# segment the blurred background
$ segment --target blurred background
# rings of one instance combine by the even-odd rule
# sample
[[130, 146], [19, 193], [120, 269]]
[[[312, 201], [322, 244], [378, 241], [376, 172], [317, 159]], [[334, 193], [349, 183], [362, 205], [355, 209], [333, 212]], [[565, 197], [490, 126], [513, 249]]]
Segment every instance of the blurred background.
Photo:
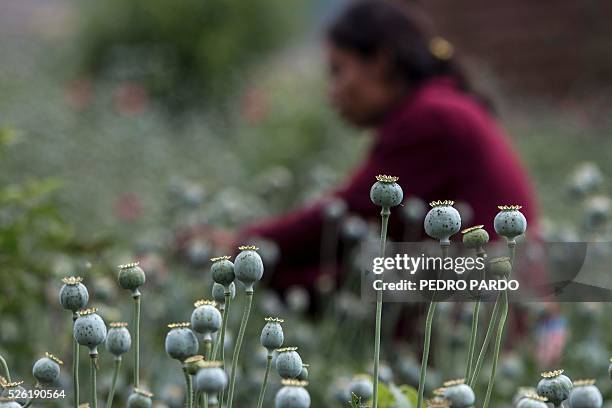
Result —
[[[129, 320], [130, 297], [115, 284], [116, 265], [138, 259], [147, 273], [149, 286], [143, 294], [143, 374], [160, 407], [182, 405], [181, 368], [162, 352], [166, 322], [186, 320], [195, 299], [210, 296], [209, 257], [217, 255], [208, 241], [196, 239], [177, 251], [172, 238], [179, 229], [204, 224], [230, 228], [267, 215], [280, 213], [321, 193], [343, 179], [364, 154], [371, 140], [340, 122], [326, 102], [321, 33], [327, 19], [348, 1], [264, 0], [108, 0], [103, 2], [59, 0], [3, 0], [0, 4], [0, 348], [18, 378], [31, 383], [31, 365], [45, 350], [70, 359], [70, 315], [61, 309], [56, 298], [63, 275], [82, 275], [107, 320]], [[493, 98], [500, 119], [532, 175], [541, 203], [546, 237], [558, 240], [609, 239], [610, 181], [612, 66], [612, 4], [604, 0], [571, 1], [483, 0], [431, 0], [423, 3], [443, 36], [451, 41], [467, 64], [479, 90]], [[320, 293], [329, 310], [316, 318], [306, 313], [312, 298], [297, 286], [282, 302], [274, 292], [259, 292], [256, 323], [266, 314], [285, 316], [289, 342], [303, 347], [303, 359], [311, 364], [313, 406], [342, 406], [351, 374], [367, 370], [371, 344], [358, 333], [364, 324], [372, 324], [370, 310], [351, 289]], [[606, 304], [565, 305], [570, 350], [559, 364], [575, 377], [605, 377], [610, 349]], [[505, 356], [497, 398], [500, 407], [510, 403], [516, 387], [535, 383], [540, 368], [532, 350], [538, 339], [535, 331]], [[398, 355], [385, 355], [387, 382], [414, 385], [419, 345], [399, 343], [387, 348]], [[465, 348], [469, 329], [455, 311], [447, 310], [438, 329], [439, 352], [454, 355]], [[241, 391], [245, 396], [258, 388], [265, 356], [257, 347], [259, 324], [253, 323]], [[369, 239], [368, 226], [349, 215], [340, 215], [338, 238], [352, 242]], [[462, 372], [450, 363], [431, 372], [431, 387]], [[273, 244], [261, 242], [262, 256], [271, 269], [277, 256]], [[119, 402], [130, 390], [126, 374]], [[537, 322], [539, 310], [536, 304], [527, 306]], [[111, 366], [102, 357], [102, 371]], [[103, 387], [110, 381], [101, 373]], [[611, 392], [605, 380], [601, 389]]]

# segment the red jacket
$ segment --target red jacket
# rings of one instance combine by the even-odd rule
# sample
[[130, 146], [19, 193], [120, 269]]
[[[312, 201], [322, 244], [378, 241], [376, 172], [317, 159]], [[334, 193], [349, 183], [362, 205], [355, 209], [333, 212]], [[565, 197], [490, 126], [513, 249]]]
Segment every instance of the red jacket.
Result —
[[[454, 79], [443, 77], [427, 81], [411, 92], [394, 111], [390, 112], [377, 130], [374, 144], [366, 159], [348, 180], [330, 194], [343, 198], [351, 212], [378, 221], [380, 209], [370, 202], [369, 192], [377, 174], [397, 175], [405, 197], [416, 196], [426, 201], [449, 199], [468, 203], [474, 211], [474, 218], [470, 225], [483, 224], [494, 237], [493, 222], [499, 204], [521, 204], [529, 223], [529, 231], [536, 231], [537, 207], [535, 196], [526, 173], [505, 135], [489, 112], [471, 96], [457, 88]], [[317, 267], [320, 260], [320, 242], [322, 231], [322, 200], [284, 215], [246, 227], [243, 234], [261, 236], [277, 242], [281, 250], [281, 260], [271, 284], [281, 290], [293, 284], [302, 284], [311, 287], [317, 275]], [[401, 223], [396, 209], [391, 215], [390, 235], [399, 238]]]

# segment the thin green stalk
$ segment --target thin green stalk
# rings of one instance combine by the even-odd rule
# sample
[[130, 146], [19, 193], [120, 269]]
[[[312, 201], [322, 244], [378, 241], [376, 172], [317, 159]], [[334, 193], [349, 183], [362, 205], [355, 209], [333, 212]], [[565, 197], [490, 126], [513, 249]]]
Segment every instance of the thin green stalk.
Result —
[[493, 362], [492, 369], [487, 389], [485, 400], [482, 408], [488, 408], [492, 391], [495, 380], [496, 372], [503, 338], [503, 334], [508, 313], [508, 296], [506, 291], [502, 295], [502, 312], [499, 323], [496, 338], [494, 350]]
[[202, 395], [201, 391], [195, 391], [194, 399], [194, 403], [197, 408], [200, 408], [202, 405]]
[[481, 371], [488, 348], [489, 344], [491, 340], [497, 319], [499, 314], [500, 300], [499, 296], [497, 297], [491, 316], [489, 323], [482, 346], [475, 364], [471, 377], [468, 381], [468, 385], [474, 387], [479, 376]]
[[[469, 342], [468, 355], [468, 359], [465, 378], [467, 382], [469, 382], [474, 368], [475, 360], [475, 351], [478, 335], [479, 316], [481, 304], [481, 294], [479, 291], [478, 297], [474, 305], [472, 320], [471, 334]], [[481, 250], [477, 250], [477, 257], [484, 259], [486, 254], [481, 246]], [[484, 270], [481, 275], [484, 279]]]
[[186, 384], [185, 405], [188, 408], [192, 408], [193, 406], [193, 394], [192, 379], [190, 375], [187, 370], [186, 366], [184, 366], [183, 369]]
[[141, 301], [140, 300], [141, 296], [140, 292], [136, 290], [133, 295], [134, 303], [134, 341], [135, 345], [134, 352], [134, 387], [139, 388], [140, 349], [139, 337], [139, 333]]
[[253, 296], [253, 292], [252, 289], [245, 292], [246, 303], [243, 316], [240, 327], [239, 332], [233, 354], [232, 361], [232, 365], [227, 403], [227, 408], [232, 408], [234, 393], [238, 362], [244, 337], [250, 314]]
[[[494, 350], [492, 370], [490, 376], [484, 403], [482, 408], [488, 408], [495, 380], [496, 374], [503, 338], [503, 334], [509, 310], [508, 296], [507, 291], [504, 291], [502, 295], [502, 310], [497, 332], [496, 340]], [[514, 265], [516, 243], [513, 239], [508, 241], [508, 246], [510, 253], [510, 261], [512, 268]], [[511, 268], [510, 273], [513, 272]], [[510, 275], [506, 278], [509, 279]]]
[[224, 294], [224, 305], [222, 313], [222, 324], [220, 332], [219, 332], [213, 348], [212, 360], [216, 360], [216, 356], [220, 351], [221, 361], [224, 362], [224, 349], [223, 344], [225, 340], [225, 333], [227, 325], [228, 313], [229, 303], [231, 300], [231, 292], [227, 291]]
[[266, 390], [268, 381], [268, 379], [271, 368], [273, 356], [272, 353], [268, 353], [267, 360], [266, 369], [263, 382], [261, 388], [257, 406], [258, 408], [262, 408]]
[[[421, 407], [423, 405], [425, 385], [427, 368], [430, 349], [431, 337], [433, 324], [433, 320], [437, 303], [435, 299], [435, 294], [434, 294], [428, 308], [425, 327], [425, 334], [422, 359], [420, 372], [418, 392], [418, 398], [417, 407]], [[449, 242], [445, 244], [440, 242], [442, 253], [442, 258], [443, 260], [448, 257]]]
[[[74, 400], [73, 404], [74, 408], [78, 408], [80, 404], [80, 397], [79, 374], [79, 362], [80, 358], [79, 351], [80, 353], [79, 345], [73, 335], [72, 337], [73, 347], [73, 378], [74, 396]], [[73, 328], [78, 316], [75, 312], [73, 315]]]
[[480, 300], [477, 300], [474, 304], [472, 319], [471, 332], [468, 348], [468, 358], [465, 379], [466, 377], [466, 382], [471, 376], [472, 368], [474, 357], [475, 352], [475, 348], [477, 337], [479, 318], [480, 304], [481, 306]]
[[202, 395], [203, 403], [204, 408], [208, 408], [208, 395], [207, 393], [203, 393]]
[[5, 359], [0, 355], [0, 364], [2, 367], [2, 371], [3, 369], [4, 376], [9, 383], [12, 382], [8, 365]]
[[[378, 404], [378, 390], [379, 376], [380, 354], [380, 342], [381, 336], [382, 316], [383, 290], [378, 290], [376, 298], [376, 310], [375, 333], [374, 365], [373, 382], [373, 408], [377, 408]], [[388, 223], [390, 213], [390, 209], [387, 207], [383, 207], [381, 211], [381, 224], [380, 247], [380, 256], [384, 258], [386, 242]], [[380, 278], [382, 281], [382, 274]]]
[[[229, 318], [229, 313], [231, 301], [231, 293], [227, 288], [224, 294], [225, 300], [224, 304], [224, 308], [222, 318], [222, 322], [221, 333], [219, 337], [219, 341], [215, 344], [215, 348], [213, 351], [213, 360], [216, 360], [217, 353], [220, 352], [220, 358], [222, 365], [223, 370], [225, 370], [225, 338], [227, 325]], [[219, 406], [223, 406], [225, 391], [221, 391], [218, 396], [219, 400]]]
[[91, 373], [90, 377], [91, 383], [91, 408], [97, 408], [97, 355], [91, 355]]
[[437, 302], [431, 301], [429, 304], [426, 320], [425, 331], [425, 336], [424, 343], [422, 360], [420, 372], [418, 394], [418, 398], [417, 407], [423, 407], [424, 392], [426, 376], [431, 338], [432, 327], [433, 323], [433, 319]]
[[114, 358], [114, 367], [112, 381], [110, 391], [107, 400], [107, 408], [112, 408], [112, 405], [116, 389], [116, 385], [118, 377], [118, 374], [120, 370], [122, 359], [121, 355]]

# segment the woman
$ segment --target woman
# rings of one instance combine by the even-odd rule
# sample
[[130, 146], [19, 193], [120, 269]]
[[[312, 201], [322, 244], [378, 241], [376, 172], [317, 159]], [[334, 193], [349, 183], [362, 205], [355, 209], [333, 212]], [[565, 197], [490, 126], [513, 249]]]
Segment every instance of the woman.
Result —
[[[283, 216], [248, 226], [241, 232], [240, 236], [260, 236], [276, 242], [281, 248], [281, 262], [272, 284], [281, 289], [297, 283], [311, 286], [316, 278], [325, 201], [332, 197], [339, 197], [347, 203], [349, 211], [370, 219], [378, 219], [380, 210], [369, 201], [369, 190], [377, 174], [398, 175], [406, 196], [416, 196], [427, 202], [440, 199], [451, 199], [469, 204], [474, 212], [473, 224], [484, 224], [491, 234], [492, 221], [500, 204], [522, 204], [532, 232], [537, 228], [536, 201], [525, 172], [485, 101], [473, 92], [453, 54], [452, 46], [444, 40], [425, 32], [411, 12], [400, 4], [377, 0], [355, 2], [337, 18], [328, 30], [326, 47], [330, 74], [330, 98], [334, 107], [345, 120], [357, 126], [375, 129], [373, 146], [367, 157], [346, 183], [330, 193], [328, 197]], [[390, 233], [393, 237], [401, 238], [401, 222], [393, 222]]]

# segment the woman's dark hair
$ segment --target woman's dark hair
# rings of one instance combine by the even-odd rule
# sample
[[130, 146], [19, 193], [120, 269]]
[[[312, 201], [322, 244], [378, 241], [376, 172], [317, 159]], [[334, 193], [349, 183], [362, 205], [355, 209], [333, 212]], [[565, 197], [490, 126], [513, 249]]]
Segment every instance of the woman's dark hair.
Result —
[[334, 46], [354, 52], [365, 59], [373, 57], [382, 51], [388, 52], [393, 60], [396, 75], [410, 84], [417, 84], [427, 79], [438, 76], [448, 76], [455, 79], [460, 89], [472, 95], [488, 108], [492, 108], [490, 101], [474, 91], [461, 65], [454, 55], [435, 55], [432, 51], [432, 41], [435, 37], [432, 33], [431, 24], [416, 8], [410, 7], [404, 2], [385, 0], [357, 0], [350, 5], [332, 22], [327, 33], [327, 38]]

